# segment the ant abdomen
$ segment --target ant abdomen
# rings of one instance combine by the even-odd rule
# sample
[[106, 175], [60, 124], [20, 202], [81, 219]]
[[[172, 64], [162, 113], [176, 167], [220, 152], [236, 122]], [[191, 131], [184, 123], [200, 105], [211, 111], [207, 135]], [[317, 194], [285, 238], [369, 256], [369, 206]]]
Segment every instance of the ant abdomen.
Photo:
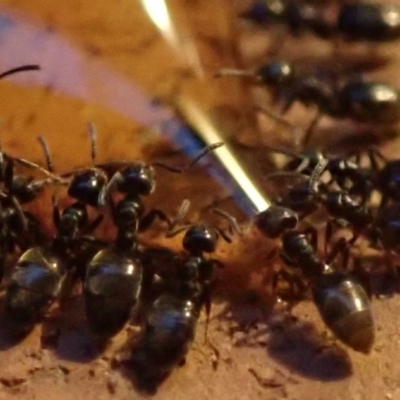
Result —
[[29, 331], [40, 317], [45, 314], [56, 299], [60, 296], [66, 274], [66, 268], [59, 258], [53, 255], [42, 248], [36, 247], [28, 250], [21, 256], [12, 273], [6, 290], [5, 299], [5, 309], [10, 319], [17, 325]]
[[344, 111], [344, 113], [356, 121], [363, 122], [367, 122], [375, 124], [390, 124], [398, 121], [400, 117], [400, 94], [398, 90], [391, 85], [381, 82], [350, 81], [343, 86], [339, 92], [337, 101], [341, 104], [340, 108]]
[[132, 310], [138, 300], [140, 292], [142, 280], [142, 265], [139, 260], [128, 253], [114, 251], [111, 247], [97, 253], [87, 267], [86, 276], [84, 284], [84, 293], [86, 313], [90, 328], [94, 334], [100, 338], [108, 338], [120, 331], [129, 319]]
[[369, 299], [362, 285], [353, 278], [347, 274], [336, 272], [329, 272], [323, 274], [317, 278], [313, 286], [313, 295], [315, 303], [324, 322], [339, 339], [354, 350], [365, 353], [369, 353], [373, 345], [375, 336], [374, 323]]
[[159, 297], [152, 305], [147, 313], [146, 320], [142, 335], [137, 346], [133, 349], [132, 360], [134, 370], [139, 386], [148, 391], [153, 391], [164, 378], [173, 370], [175, 366], [183, 362], [191, 344], [194, 340], [197, 323], [200, 311], [198, 304], [191, 300], [177, 296], [166, 294]]

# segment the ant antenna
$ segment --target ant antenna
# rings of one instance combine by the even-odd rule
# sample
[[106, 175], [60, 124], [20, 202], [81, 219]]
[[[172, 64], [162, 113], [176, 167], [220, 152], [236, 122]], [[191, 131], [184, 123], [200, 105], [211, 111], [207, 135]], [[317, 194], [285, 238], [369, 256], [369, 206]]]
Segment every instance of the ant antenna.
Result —
[[[43, 136], [38, 136], [38, 140], [43, 150], [45, 157], [48, 170], [47, 174], [50, 174], [50, 179], [46, 179], [41, 181], [38, 181], [38, 186], [45, 185], [47, 184], [56, 182], [57, 183], [65, 184], [65, 180], [54, 174], [54, 167], [51, 154], [50, 149], [46, 140]], [[55, 204], [54, 197], [53, 195], [53, 205]], [[45, 170], [43, 169], [43, 171], [47, 171]], [[42, 171], [41, 167], [40, 168]]]
[[8, 76], [19, 72], [36, 70], [40, 70], [40, 69], [39, 65], [26, 65], [18, 67], [6, 71], [0, 74], [0, 79], [2, 79]]
[[310, 177], [309, 186], [313, 191], [317, 191], [317, 183], [320, 177], [325, 170], [326, 167], [328, 163], [328, 159], [321, 159], [317, 164]]
[[319, 116], [306, 131], [302, 128], [296, 126], [281, 116], [271, 111], [264, 107], [258, 105], [253, 107], [254, 110], [263, 114], [270, 118], [276, 122], [290, 130], [294, 136], [296, 146], [298, 146], [299, 137], [304, 136], [302, 145], [305, 146], [309, 140], [311, 134], [314, 128], [319, 121]]
[[41, 145], [45, 155], [47, 167], [49, 172], [54, 173], [54, 169], [50, 151], [48, 144], [46, 140], [43, 136], [38, 136], [38, 139]]
[[241, 236], [243, 236], [244, 230], [240, 227], [236, 218], [231, 215], [227, 212], [221, 209], [217, 208], [213, 209], [213, 211], [214, 213], [219, 215], [225, 218], [229, 221], [231, 229], [231, 231], [232, 231], [240, 235]]
[[181, 222], [188, 212], [191, 204], [189, 200], [185, 199], [181, 204], [181, 206], [180, 206], [177, 214], [171, 223], [169, 228], [166, 234], [166, 237], [169, 238], [175, 236], [186, 229], [191, 226], [190, 224], [186, 225], [184, 225], [174, 230], [175, 227]]
[[224, 145], [224, 142], [217, 142], [206, 147], [201, 150], [190, 163], [185, 166], [181, 168], [173, 167], [160, 162], [155, 162], [151, 165], [163, 168], [171, 172], [178, 173], [182, 173], [188, 169], [192, 167], [201, 159], [209, 153], [220, 147]]
[[56, 175], [37, 164], [26, 159], [21, 158], [17, 158], [11, 157], [14, 161], [24, 166], [38, 170], [52, 180], [52, 181], [57, 182], [65, 183], [65, 181], [60, 177]]
[[87, 124], [88, 130], [88, 131], [91, 143], [91, 159], [92, 165], [95, 165], [95, 162], [97, 154], [97, 130], [94, 124], [95, 123], [90, 122]]
[[229, 68], [223, 68], [214, 74], [215, 79], [216, 78], [225, 77], [235, 76], [233, 77], [244, 77], [253, 78], [257, 80], [261, 80], [258, 75], [252, 72], [244, 70]]

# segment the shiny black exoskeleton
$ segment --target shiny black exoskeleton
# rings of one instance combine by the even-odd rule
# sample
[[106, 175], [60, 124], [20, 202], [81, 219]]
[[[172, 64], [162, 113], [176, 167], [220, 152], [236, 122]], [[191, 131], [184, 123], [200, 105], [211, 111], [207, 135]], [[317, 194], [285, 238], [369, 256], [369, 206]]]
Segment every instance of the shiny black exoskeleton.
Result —
[[[117, 229], [117, 236], [113, 245], [97, 253], [87, 266], [84, 284], [85, 307], [89, 325], [93, 333], [102, 341], [116, 334], [128, 321], [132, 310], [138, 301], [142, 287], [143, 275], [142, 256], [137, 239], [137, 231], [146, 229], [153, 221], [156, 216], [167, 221], [169, 220], [161, 211], [154, 209], [145, 214], [145, 209], [141, 196], [149, 195], [153, 190], [156, 184], [153, 168], [143, 163], [131, 163], [116, 173], [110, 181], [107, 198], [111, 206], [114, 223]], [[120, 193], [125, 194], [124, 198], [115, 205], [110, 194], [114, 188]]]
[[287, 0], [263, 0], [261, 1], [255, 1], [250, 9], [246, 12], [242, 14], [242, 17], [263, 25], [271, 22], [286, 25], [291, 34], [296, 36], [308, 31], [313, 33], [322, 38], [330, 38], [334, 33], [334, 25], [328, 22], [324, 15], [323, 8], [319, 6], [314, 2], [306, 0], [299, 1]]
[[386, 83], [380, 82], [350, 81], [343, 85], [335, 95], [334, 100], [328, 109], [322, 110], [326, 114], [336, 117], [349, 118], [359, 122], [380, 123], [384, 124], [397, 122], [400, 118], [400, 94], [398, 90], [392, 86]]
[[[318, 202], [323, 204], [327, 212], [333, 218], [333, 222], [340, 223], [344, 221], [351, 226], [353, 234], [353, 238], [350, 242], [354, 242], [360, 234], [365, 233], [370, 228], [373, 223], [373, 216], [371, 211], [367, 204], [371, 194], [371, 182], [366, 182], [364, 179], [362, 183], [354, 183], [354, 179], [361, 179], [361, 174], [357, 174], [357, 170], [349, 169], [346, 167], [351, 166], [345, 159], [342, 166], [338, 165], [337, 160], [332, 160], [334, 164], [329, 167], [329, 160], [323, 158], [312, 173], [310, 178], [309, 185], [313, 190], [317, 198]], [[319, 182], [322, 172], [327, 168], [331, 175], [331, 179], [326, 185]], [[346, 185], [346, 180], [350, 180], [350, 191], [341, 188], [340, 184]], [[356, 189], [361, 191], [361, 193], [357, 193]], [[330, 222], [328, 222], [328, 230], [330, 227]]]
[[71, 173], [64, 174], [63, 177], [72, 176], [68, 189], [68, 195], [84, 204], [94, 207], [104, 206], [114, 190], [124, 194], [132, 194], [135, 196], [151, 194], [155, 187], [155, 174], [152, 166], [138, 161], [128, 162], [120, 161], [96, 164], [96, 142], [97, 134], [93, 124], [89, 124], [89, 133], [91, 141], [91, 151], [92, 167], [80, 169]]
[[[36, 199], [43, 190], [45, 186], [58, 180], [58, 177], [28, 160], [12, 157], [5, 153], [0, 151], [0, 183], [1, 187], [0, 192], [0, 282], [3, 278], [5, 261], [7, 254], [14, 253], [16, 247], [23, 251], [29, 247], [32, 241], [39, 245], [45, 243], [45, 236], [42, 231], [39, 221], [29, 212], [22, 209], [22, 205], [26, 204]], [[20, 175], [15, 175], [15, 165], [16, 163], [36, 169], [50, 177], [43, 180], [35, 180], [31, 177], [27, 177]]]
[[360, 41], [383, 42], [400, 39], [400, 9], [397, 5], [389, 4], [368, 3], [361, 1], [350, 4], [345, 4], [341, 5], [337, 19], [337, 30], [347, 40]]
[[[297, 215], [292, 210], [273, 205], [256, 216], [255, 221], [257, 228], [266, 236], [272, 238], [280, 237], [282, 242], [281, 253], [281, 258], [289, 268], [299, 269], [304, 277], [308, 280], [311, 286], [315, 303], [325, 323], [342, 342], [357, 351], [369, 353], [374, 341], [374, 324], [368, 297], [361, 285], [347, 273], [335, 271], [330, 264], [339, 252], [347, 249], [347, 241], [341, 240], [336, 244], [324, 262], [316, 253], [317, 243], [317, 232], [310, 228], [301, 231], [297, 229]], [[298, 287], [303, 286], [300, 281]]]
[[139, 161], [119, 161], [102, 163], [96, 164], [96, 141], [97, 133], [93, 124], [89, 124], [89, 133], [91, 141], [91, 152], [92, 166], [88, 168], [84, 168], [68, 173], [62, 175], [62, 177], [67, 177], [72, 176], [68, 189], [68, 195], [84, 204], [97, 208], [106, 204], [115, 189], [121, 193], [128, 194], [133, 193], [134, 196], [141, 195], [148, 195], [154, 190], [156, 182], [155, 178], [155, 174], [153, 166], [161, 167], [175, 173], [181, 173], [195, 164], [204, 156], [220, 146], [224, 143], [217, 143], [206, 147], [186, 166], [182, 168], [178, 168], [166, 165], [160, 162], [155, 162], [150, 165]]
[[[171, 167], [159, 162], [149, 165], [142, 162], [128, 162], [120, 161], [97, 164], [95, 168], [106, 172], [108, 183], [102, 186], [101, 192], [97, 190], [94, 197], [98, 204], [110, 204], [114, 223], [117, 229], [117, 236], [113, 245], [106, 249], [101, 250], [87, 266], [84, 288], [85, 301], [87, 318], [92, 332], [101, 340], [105, 340], [118, 332], [128, 320], [131, 312], [139, 298], [143, 279], [146, 286], [151, 279], [151, 271], [144, 277], [141, 259], [143, 255], [139, 249], [137, 239], [137, 233], [148, 228], [157, 217], [162, 220], [170, 223], [168, 219], [163, 212], [157, 209], [152, 209], [146, 213], [141, 197], [152, 193], [156, 185], [155, 173], [153, 166], [158, 166], [179, 174], [189, 168], [209, 152], [222, 145], [222, 142], [204, 148], [186, 167], [182, 168]], [[113, 198], [115, 191], [125, 196], [115, 205]], [[92, 154], [94, 154], [94, 142], [92, 138]], [[91, 136], [94, 137], [94, 130], [91, 128]], [[85, 188], [81, 194], [88, 193]], [[81, 201], [85, 200], [80, 196]]]
[[388, 42], [400, 38], [400, 8], [396, 5], [372, 3], [361, 1], [357, 2], [345, 1], [339, 4], [334, 17], [327, 16], [334, 10], [327, 10], [326, 6], [311, 0], [262, 0], [254, 3], [249, 11], [245, 12], [242, 16], [259, 24], [277, 23], [286, 25], [291, 34], [298, 36], [308, 31], [321, 39], [330, 39], [340, 37], [346, 40], [353, 41]]
[[[355, 234], [362, 232], [372, 223], [372, 215], [367, 206], [368, 201], [376, 185], [376, 173], [372, 167], [361, 167], [358, 153], [355, 158], [351, 157], [343, 158], [339, 157], [327, 158], [320, 152], [306, 152], [302, 154], [298, 154], [282, 149], [271, 149], [275, 151], [293, 157], [280, 171], [270, 174], [267, 178], [272, 179], [285, 177], [300, 180], [300, 182], [286, 190], [284, 195], [275, 200], [275, 204], [288, 208], [303, 217], [312, 213], [322, 204], [333, 219], [347, 221]], [[327, 174], [327, 179], [322, 180], [321, 176]]]
[[14, 268], [7, 286], [5, 298], [5, 309], [10, 319], [23, 330], [29, 331], [38, 320], [48, 311], [51, 306], [61, 295], [67, 279], [77, 276], [83, 262], [82, 258], [83, 254], [80, 250], [84, 240], [91, 241], [90, 237], [86, 238], [81, 237], [80, 232], [94, 230], [100, 222], [99, 218], [89, 224], [86, 208], [79, 203], [75, 203], [64, 210], [61, 216], [56, 205], [54, 208], [54, 222], [57, 232], [50, 245], [41, 247], [36, 246], [28, 249], [22, 254]]
[[[89, 251], [86, 243], [93, 243], [93, 238], [84, 236], [83, 234], [94, 230], [102, 220], [102, 216], [89, 223], [88, 213], [85, 206], [77, 202], [68, 207], [60, 214], [58, 207], [53, 199], [53, 221], [57, 232], [51, 242], [41, 245], [32, 237], [33, 246], [27, 249], [21, 256], [14, 267], [7, 286], [5, 297], [5, 310], [11, 320], [23, 331], [29, 331], [40, 318], [48, 311], [51, 306], [61, 295], [69, 278], [73, 280], [79, 275], [84, 261], [84, 253]], [[47, 157], [48, 169], [52, 173], [52, 165], [48, 148], [44, 139], [40, 138]]]
[[138, 248], [137, 233], [139, 226], [140, 217], [143, 211], [143, 205], [135, 199], [126, 197], [115, 206], [113, 213], [114, 222], [118, 230], [115, 242], [112, 246], [99, 251], [87, 265], [86, 274], [84, 282], [84, 293], [86, 313], [90, 329], [97, 338], [101, 341], [107, 340], [121, 330], [128, 321], [133, 308], [137, 303], [140, 294], [143, 277], [143, 268]]
[[294, 67], [285, 61], [274, 60], [257, 69], [254, 73], [245, 71], [230, 69], [221, 69], [216, 76], [244, 76], [251, 77], [272, 90], [275, 100], [279, 100], [282, 104], [281, 112], [284, 113], [290, 109], [294, 102], [299, 102], [307, 106], [314, 106], [318, 108], [319, 114], [341, 119], [349, 118], [357, 122], [376, 124], [391, 124], [400, 120], [400, 93], [396, 88], [387, 83], [375, 81], [366, 81], [358, 79], [349, 79], [339, 83], [325, 78], [315, 73], [307, 74], [296, 73]]
[[186, 230], [183, 240], [183, 247], [188, 253], [183, 259], [178, 262], [175, 274], [167, 281], [167, 288], [151, 305], [146, 315], [142, 335], [137, 346], [133, 349], [132, 362], [139, 387], [147, 391], [154, 391], [160, 382], [178, 365], [183, 361], [195, 336], [196, 326], [202, 306], [206, 307], [207, 317], [210, 311], [210, 305], [212, 286], [212, 278], [215, 267], [221, 265], [219, 261], [205, 257], [203, 253], [210, 253], [215, 251], [219, 233], [221, 233], [226, 240], [230, 240], [223, 232], [209, 226], [201, 224], [194, 224], [170, 233], [169, 236], [173, 236], [184, 229]]

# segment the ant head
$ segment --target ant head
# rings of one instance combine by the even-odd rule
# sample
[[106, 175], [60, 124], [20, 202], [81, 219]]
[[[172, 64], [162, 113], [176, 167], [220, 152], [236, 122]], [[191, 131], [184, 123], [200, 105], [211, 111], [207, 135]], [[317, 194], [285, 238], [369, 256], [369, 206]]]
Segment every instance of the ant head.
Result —
[[298, 218], [296, 213], [292, 210], [288, 208], [277, 206], [270, 206], [268, 209], [256, 215], [255, 219], [255, 223], [258, 229], [266, 236], [270, 238], [276, 238], [284, 233], [289, 230], [295, 229], [298, 222]]
[[155, 172], [153, 167], [140, 162], [136, 162], [129, 165], [119, 172], [116, 178], [116, 187], [119, 192], [127, 194], [138, 195], [148, 195], [154, 191], [156, 183], [155, 176]]
[[256, 74], [259, 77], [263, 84], [268, 85], [278, 86], [279, 87], [288, 83], [292, 80], [293, 76], [293, 69], [290, 63], [280, 60], [274, 60], [276, 61], [271, 61], [257, 69]]
[[35, 185], [35, 181], [31, 177], [19, 176], [14, 176], [12, 180], [10, 191], [17, 199], [21, 204], [29, 203], [30, 202], [37, 198], [38, 194], [43, 190], [43, 186]]
[[205, 225], [191, 225], [187, 230], [184, 236], [183, 241], [183, 246], [186, 251], [193, 253], [204, 253], [202, 252], [210, 253], [215, 251], [219, 235], [215, 229], [209, 226]]
[[68, 195], [75, 199], [93, 207], [98, 207], [101, 203], [101, 199], [103, 199], [107, 184], [107, 177], [103, 171], [94, 168], [75, 172], [68, 188]]

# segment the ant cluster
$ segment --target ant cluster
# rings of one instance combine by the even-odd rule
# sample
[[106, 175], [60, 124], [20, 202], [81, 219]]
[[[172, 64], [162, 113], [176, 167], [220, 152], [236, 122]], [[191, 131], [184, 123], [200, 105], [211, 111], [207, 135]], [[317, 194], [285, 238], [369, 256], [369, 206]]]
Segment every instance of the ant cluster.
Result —
[[[398, 255], [400, 196], [399, 184], [400, 160], [388, 160], [377, 148], [361, 143], [361, 148], [340, 156], [330, 156], [314, 149], [307, 150], [320, 120], [323, 116], [382, 129], [395, 126], [400, 120], [400, 91], [386, 82], [363, 80], [358, 72], [324, 71], [302, 72], [295, 62], [274, 57], [253, 71], [225, 68], [217, 72], [215, 76], [224, 78], [232, 76], [247, 80], [252, 87], [260, 86], [272, 95], [272, 103], [279, 106], [278, 114], [258, 105], [258, 109], [281, 123], [294, 128], [284, 117], [296, 102], [317, 109], [317, 114], [303, 136], [303, 151], [297, 152], [270, 146], [269, 150], [290, 157], [290, 161], [269, 175], [267, 179], [293, 179], [294, 183], [273, 200], [271, 206], [255, 215], [253, 221], [258, 230], [268, 238], [278, 240], [277, 250], [282, 265], [276, 272], [272, 283], [277, 297], [282, 295], [282, 281], [290, 290], [285, 292], [290, 306], [310, 292], [323, 321], [338, 339], [354, 350], [369, 353], [374, 343], [374, 323], [370, 303], [372, 295], [372, 270], [363, 267], [357, 245], [362, 241], [383, 254], [385, 268], [384, 275], [399, 284], [395, 262]], [[323, 40], [332, 40], [336, 47], [338, 40], [382, 44], [400, 39], [400, 7], [380, 3], [340, 0], [333, 3], [310, 0], [255, 0], [251, 8], [239, 16], [253, 27], [269, 28], [275, 25], [283, 26], [289, 34], [298, 37], [307, 33]], [[322, 215], [326, 220], [324, 257], [320, 257], [318, 242], [319, 235], [315, 222]], [[234, 218], [220, 210], [241, 232]], [[339, 61], [333, 57], [331, 63], [336, 65]], [[339, 267], [337, 261], [339, 254], [342, 259]]]
[[[55, 173], [49, 147], [43, 137], [38, 138], [46, 159], [46, 168], [35, 163], [0, 152], [1, 251], [0, 278], [4, 283], [4, 310], [14, 335], [22, 339], [51, 311], [52, 307], [68, 298], [77, 284], [82, 287], [87, 324], [100, 350], [133, 319], [142, 325], [142, 332], [136, 341], [129, 364], [134, 372], [139, 387], [152, 392], [171, 370], [183, 360], [194, 337], [197, 321], [203, 307], [210, 312], [214, 268], [222, 264], [217, 260], [207, 258], [205, 254], [214, 252], [220, 235], [228, 242], [229, 237], [224, 231], [202, 223], [182, 224], [190, 205], [188, 199], [183, 202], [178, 214], [172, 219], [159, 209], [146, 210], [143, 198], [151, 194], [156, 187], [155, 166], [176, 173], [181, 173], [192, 166], [207, 154], [223, 144], [218, 143], [205, 147], [186, 167], [178, 168], [158, 162], [148, 164], [138, 161], [112, 161], [104, 163], [96, 163], [96, 129], [89, 123], [92, 162], [90, 166], [63, 173]], [[157, 218], [165, 225], [165, 237], [173, 237], [184, 231], [182, 243], [186, 255], [180, 255], [164, 249], [145, 246], [139, 239], [139, 233], [148, 230]], [[52, 207], [54, 235], [46, 234], [40, 220], [24, 207], [44, 193], [45, 187], [53, 188]], [[110, 216], [115, 229], [115, 237], [104, 239], [101, 234], [96, 234], [105, 216]], [[69, 205], [60, 211], [57, 192], [60, 186], [66, 186]], [[46, 176], [43, 180], [17, 173], [16, 163]], [[165, 268], [164, 262], [168, 263], [169, 269]]]
[[[1, 209], [0, 274], [2, 280], [9, 257], [19, 253], [5, 284], [4, 310], [17, 331], [27, 334], [55, 303], [69, 295], [76, 284], [81, 283], [88, 326], [99, 343], [105, 343], [127, 325], [134, 311], [143, 327], [132, 351], [131, 365], [140, 386], [152, 391], [184, 358], [195, 336], [197, 322], [203, 307], [209, 317], [215, 269], [222, 263], [206, 255], [215, 251], [219, 237], [230, 243], [231, 237], [221, 229], [202, 223], [185, 225], [181, 223], [187, 213], [189, 202], [184, 200], [177, 215], [171, 218], [158, 208], [146, 211], [143, 199], [154, 191], [156, 183], [154, 167], [160, 167], [176, 173], [182, 172], [221, 144], [206, 147], [187, 167], [180, 169], [157, 163], [112, 161], [107, 163], [96, 163], [96, 134], [90, 125], [92, 160], [91, 166], [60, 174], [55, 173], [49, 149], [44, 138], [39, 138], [46, 157], [46, 167], [0, 152], [0, 197]], [[387, 276], [398, 281], [395, 259], [400, 250], [400, 160], [388, 160], [374, 147], [345, 156], [329, 157], [317, 151], [299, 154], [284, 150], [293, 160], [271, 175], [300, 177], [300, 182], [287, 189], [285, 194], [274, 200], [270, 207], [256, 214], [251, 221], [263, 235], [278, 242], [275, 253], [279, 253], [279, 269], [275, 272], [272, 285], [277, 298], [282, 296], [282, 285], [290, 288], [285, 295], [290, 307], [310, 293], [323, 321], [339, 340], [354, 350], [368, 353], [373, 346], [375, 333], [371, 304], [372, 291], [367, 271], [351, 260], [357, 242], [364, 240], [385, 254]], [[317, 116], [305, 134], [303, 145], [308, 144], [320, 118], [325, 115], [338, 119], [387, 126], [400, 121], [400, 92], [389, 84], [346, 77], [327, 79], [317, 74], [301, 74], [293, 63], [275, 59], [266, 63], [254, 72], [229, 69], [218, 71], [219, 76], [242, 76], [272, 92], [274, 100], [282, 103], [277, 121], [285, 122], [284, 115], [295, 102], [318, 108]], [[362, 2], [339, 1], [335, 18], [325, 19], [324, 4], [310, 0], [261, 0], [241, 16], [258, 25], [277, 23], [285, 25], [292, 35], [308, 32], [322, 39], [342, 38], [354, 41], [385, 42], [400, 38], [400, 7]], [[157, 217], [166, 226], [165, 235], [170, 238], [183, 232], [183, 254], [171, 254], [171, 268], [167, 270], [157, 263], [157, 249], [145, 247], [139, 240], [139, 233], [148, 230]], [[53, 218], [55, 233], [51, 238], [44, 233], [40, 221], [24, 207], [38, 197], [47, 186], [56, 187], [60, 185], [67, 186], [67, 193], [72, 204], [59, 210], [57, 196], [53, 196]], [[94, 234], [102, 223], [104, 211], [108, 211], [117, 233], [111, 242]], [[316, 212], [327, 217], [323, 257], [319, 255], [318, 232], [312, 221]], [[45, 176], [42, 180], [15, 174], [15, 164], [34, 169]], [[233, 216], [217, 208], [217, 213], [230, 221], [231, 230], [240, 235], [244, 233]], [[38, 68], [28, 65], [2, 74], [0, 78], [11, 73]], [[352, 233], [351, 238], [340, 236], [343, 227]], [[379, 203], [372, 201], [376, 194], [380, 195]], [[340, 254], [342, 262], [339, 268], [336, 261]]]

